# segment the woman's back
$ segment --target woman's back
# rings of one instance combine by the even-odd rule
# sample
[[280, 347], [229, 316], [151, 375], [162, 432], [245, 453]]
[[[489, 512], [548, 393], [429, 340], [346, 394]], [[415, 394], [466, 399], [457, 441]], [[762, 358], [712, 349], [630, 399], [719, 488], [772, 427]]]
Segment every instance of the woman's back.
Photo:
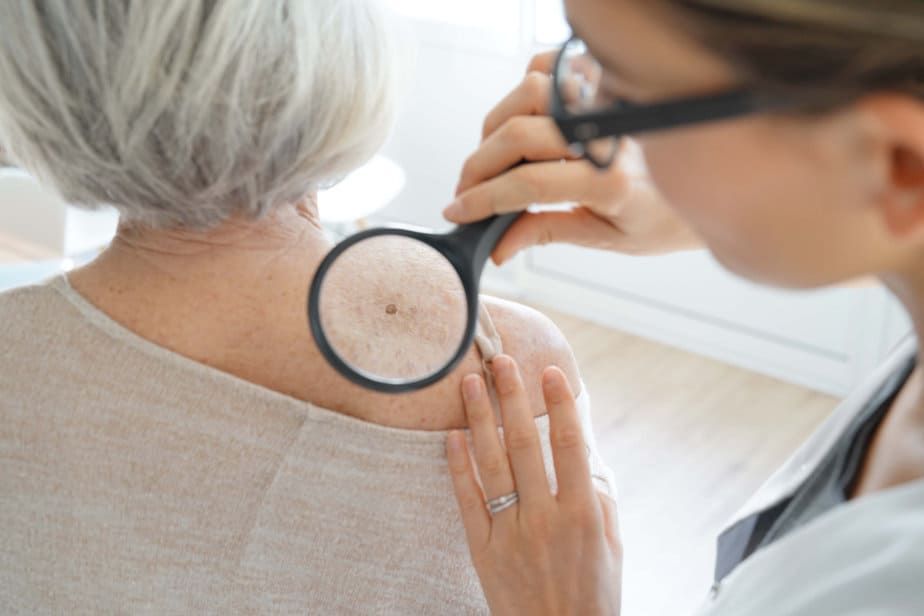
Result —
[[[377, 2], [362, 0], [87, 2], [33, 2], [0, 3], [0, 142], [13, 161], [55, 187], [70, 204], [112, 204], [121, 212], [117, 238], [104, 254], [66, 279], [0, 296], [0, 604], [5, 612], [99, 613], [302, 612], [466, 613], [487, 611], [470, 562], [444, 456], [444, 429], [465, 427], [460, 378], [482, 367], [475, 351], [444, 382], [410, 396], [386, 396], [351, 385], [323, 360], [309, 333], [304, 309], [308, 285], [329, 244], [317, 220], [316, 191], [351, 172], [380, 147], [394, 118], [397, 55]], [[575, 362], [557, 331], [517, 308], [493, 303], [505, 350], [518, 360], [534, 390], [533, 408], [541, 415], [538, 371], [550, 364], [562, 365], [577, 386]], [[402, 271], [386, 260], [379, 282], [394, 289]]]
[[[369, 423], [271, 391], [183, 357], [138, 337], [97, 310], [60, 278], [47, 285], [27, 288], [0, 296], [0, 344], [6, 351], [0, 359], [0, 490], [0, 523], [4, 538], [0, 567], [0, 603], [12, 612], [130, 613], [229, 612], [390, 613], [485, 613], [487, 609], [467, 549], [444, 454], [444, 432], [395, 429]], [[543, 417], [536, 419], [547, 444], [547, 423]]]

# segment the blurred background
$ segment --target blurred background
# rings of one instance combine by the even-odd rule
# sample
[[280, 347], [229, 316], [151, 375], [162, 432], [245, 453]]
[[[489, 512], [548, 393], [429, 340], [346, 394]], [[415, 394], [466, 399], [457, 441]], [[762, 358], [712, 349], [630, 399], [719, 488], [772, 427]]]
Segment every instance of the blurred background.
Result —
[[[911, 327], [886, 293], [876, 286], [793, 293], [764, 290], [727, 274], [705, 253], [693, 252], [665, 257], [633, 258], [562, 246], [532, 249], [501, 268], [488, 269], [484, 291], [531, 304], [550, 315], [571, 339], [594, 403], [594, 417], [601, 449], [619, 478], [621, 523], [626, 545], [625, 615], [634, 616], [687, 613], [709, 589], [715, 535], [742, 502]], [[446, 229], [440, 212], [451, 201], [462, 163], [478, 144], [483, 117], [521, 78], [531, 55], [558, 46], [570, 35], [558, 0], [387, 0], [406, 23], [404, 34], [416, 51], [399, 122], [390, 141], [373, 162], [321, 197], [322, 216], [335, 236], [361, 226], [394, 222]], [[39, 279], [92, 257], [112, 236], [117, 220], [113, 211], [87, 212], [68, 207], [23, 171], [0, 165], [0, 290]]]
[[[724, 273], [705, 253], [641, 259], [602, 254], [570, 247], [553, 246], [536, 249], [515, 263], [490, 273], [488, 285], [602, 324], [615, 327], [837, 395], [844, 393], [889, 350], [908, 327], [880, 289], [829, 290], [805, 295], [765, 291]], [[465, 2], [436, 2], [425, 0], [390, 0], [396, 9], [411, 17], [418, 40], [417, 69], [397, 130], [384, 152], [407, 172], [407, 187], [382, 213], [384, 219], [436, 227], [445, 226], [439, 213], [449, 203], [463, 162], [477, 146], [484, 115], [520, 80], [531, 55], [560, 44], [570, 35], [559, 0], [469, 0]]]

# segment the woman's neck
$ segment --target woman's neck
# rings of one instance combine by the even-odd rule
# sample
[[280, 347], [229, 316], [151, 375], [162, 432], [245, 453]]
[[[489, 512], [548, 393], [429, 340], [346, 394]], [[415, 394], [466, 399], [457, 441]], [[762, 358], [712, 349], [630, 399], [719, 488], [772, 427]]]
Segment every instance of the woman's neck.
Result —
[[[272, 318], [274, 310], [286, 309], [278, 299], [306, 291], [316, 267], [330, 246], [318, 221], [317, 208], [312, 199], [294, 205], [280, 208], [258, 221], [230, 220], [218, 228], [203, 231], [189, 230], [154, 230], [121, 225], [111, 245], [91, 264], [72, 273], [70, 279], [73, 286], [93, 303], [127, 326], [143, 327], [153, 319], [163, 320], [174, 314], [174, 330], [181, 331], [204, 318], [215, 319], [217, 311], [223, 319], [247, 320], [256, 316]], [[203, 306], [204, 297], [218, 304], [210, 307]], [[151, 310], [138, 310], [141, 305]]]
[[[909, 380], [910, 383], [916, 382], [915, 376], [919, 373], [924, 373], [924, 367], [920, 359], [920, 346], [924, 340], [924, 270], [916, 267], [910, 267], [905, 271], [896, 272], [882, 275], [880, 279], [885, 285], [901, 303], [913, 324], [915, 334], [919, 348], [918, 354], [919, 358], [915, 373]], [[906, 388], [914, 390], [915, 394], [912, 400], [905, 401], [914, 408], [908, 410], [909, 420], [913, 421], [924, 436], [924, 388]]]
[[306, 308], [308, 289], [318, 265], [331, 246], [318, 223], [317, 209], [310, 201], [278, 211], [259, 222], [233, 221], [211, 232], [155, 232], [123, 228], [108, 250], [90, 265], [70, 273], [70, 282], [77, 292], [122, 326], [153, 343], [192, 360], [288, 396], [369, 421], [399, 428], [432, 430], [464, 427], [464, 414], [458, 392], [462, 375], [481, 369], [478, 359], [472, 353], [451, 377], [430, 388], [402, 396], [389, 396], [358, 387], [337, 374], [319, 352], [307, 325]]
[[[313, 199], [295, 205], [281, 208], [259, 221], [232, 220], [218, 228], [206, 231], [166, 231], [121, 227], [109, 248], [92, 263], [69, 274], [74, 289], [121, 325], [158, 345], [241, 378], [302, 398], [312, 392], [298, 391], [299, 384], [314, 378], [320, 381], [331, 376], [322, 361], [317, 361], [305, 318], [305, 303], [311, 278], [330, 245], [321, 228]], [[290, 364], [297, 362], [301, 373], [286, 374]]]
[[[896, 397], [885, 419], [879, 427], [871, 444], [852, 497], [858, 497], [909, 482], [924, 479], [924, 369], [920, 361]], [[884, 275], [880, 279], [902, 303], [914, 324], [918, 345], [924, 338], [924, 272], [911, 271]]]
[[879, 277], [881, 281], [902, 304], [913, 324], [916, 336], [919, 341], [924, 340], [924, 270], [920, 271], [916, 268], [908, 268], [907, 270], [888, 273]]
[[158, 279], [168, 280], [173, 285], [222, 286], [248, 284], [267, 276], [291, 273], [291, 259], [311, 270], [330, 247], [319, 221], [316, 200], [312, 197], [293, 205], [281, 207], [258, 221], [231, 219], [218, 228], [206, 230], [157, 230], [121, 225], [110, 247], [95, 261], [77, 275], [86, 277], [105, 273], [108, 280], [113, 282], [121, 280], [126, 283], [141, 278], [149, 282]]

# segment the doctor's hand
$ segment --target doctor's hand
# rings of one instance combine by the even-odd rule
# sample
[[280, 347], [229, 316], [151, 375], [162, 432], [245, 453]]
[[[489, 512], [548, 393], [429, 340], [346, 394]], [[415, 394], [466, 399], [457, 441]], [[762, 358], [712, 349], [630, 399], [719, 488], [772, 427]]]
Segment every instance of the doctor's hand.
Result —
[[[492, 613], [496, 616], [618, 615], [620, 611], [622, 549], [617, 535], [615, 507], [608, 497], [594, 491], [581, 425], [567, 378], [561, 370], [552, 367], [543, 372], [542, 385], [550, 422], [550, 433], [558, 491], [553, 495], [548, 482], [539, 437], [518, 368], [512, 359], [501, 355], [491, 362], [504, 426], [504, 444], [499, 437], [494, 410], [481, 375], [469, 375], [463, 382], [463, 396], [474, 449], [474, 464], [463, 432], [450, 433], [447, 443], [447, 455], [473, 561]], [[481, 484], [476, 481], [476, 465]]]
[[[497, 214], [521, 211], [534, 204], [576, 203], [571, 211], [527, 213], [514, 224], [494, 250], [493, 260], [501, 264], [519, 251], [533, 245], [562, 242], [632, 254], [656, 254], [701, 247], [701, 241], [662, 199], [643, 171], [628, 171], [627, 159], [640, 156], [637, 147], [624, 140], [620, 156], [608, 170], [602, 171], [576, 156], [562, 137], [554, 121], [548, 114], [552, 83], [549, 75], [555, 54], [543, 54], [534, 58], [524, 81], [492, 110], [485, 120], [481, 145], [465, 164], [454, 203], [443, 212], [447, 219], [458, 224], [473, 222]], [[524, 160], [531, 164], [514, 166]]]

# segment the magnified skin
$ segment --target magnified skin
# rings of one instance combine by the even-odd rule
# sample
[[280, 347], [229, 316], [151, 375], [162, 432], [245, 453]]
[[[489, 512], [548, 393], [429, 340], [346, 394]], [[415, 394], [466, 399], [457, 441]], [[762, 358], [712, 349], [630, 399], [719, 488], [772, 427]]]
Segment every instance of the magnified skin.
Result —
[[[381, 238], [364, 242], [338, 259], [325, 279], [320, 310], [326, 333], [340, 356], [364, 370], [394, 377], [414, 378], [437, 370], [449, 360], [463, 336], [467, 317], [464, 291], [453, 269], [430, 247], [408, 239]], [[482, 371], [480, 354], [472, 347], [458, 367], [443, 380], [423, 390], [402, 395], [382, 394], [349, 383], [337, 373], [339, 395], [330, 407], [396, 427], [444, 429], [466, 425], [458, 389], [464, 375]], [[483, 296], [482, 300], [500, 332], [506, 352], [519, 361], [529, 387], [532, 406], [537, 414], [544, 414], [544, 404], [539, 385], [539, 375], [547, 365], [560, 365], [568, 374], [576, 394], [581, 389], [572, 352], [556, 326], [538, 312], [514, 303]]]
[[320, 301], [320, 317], [327, 339], [339, 356], [353, 367], [366, 374], [405, 381], [415, 381], [438, 372], [452, 359], [464, 338], [467, 321], [467, 307], [464, 287], [450, 264], [429, 246], [412, 239], [395, 236], [380, 236], [358, 243], [339, 257], [330, 268], [324, 280]]

